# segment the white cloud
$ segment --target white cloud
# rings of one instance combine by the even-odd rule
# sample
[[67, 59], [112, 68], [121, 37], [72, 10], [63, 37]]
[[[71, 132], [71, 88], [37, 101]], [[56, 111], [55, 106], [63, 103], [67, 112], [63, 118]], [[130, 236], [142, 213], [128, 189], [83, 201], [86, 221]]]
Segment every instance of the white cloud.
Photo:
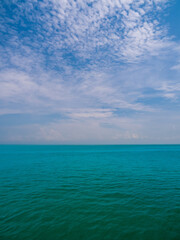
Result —
[[[113, 109], [128, 109], [140, 111], [150, 111], [150, 108], [146, 107], [139, 103], [136, 103], [136, 98], [129, 96], [127, 98], [127, 90], [125, 86], [117, 84], [113, 86], [117, 80], [117, 78], [110, 82], [111, 74], [109, 73], [98, 71], [93, 71], [75, 72], [73, 78], [68, 79], [68, 81], [61, 76], [51, 72], [47, 73], [40, 71], [41, 73], [31, 74], [13, 69], [9, 69], [0, 72], [0, 100], [5, 103], [10, 103], [10, 109], [12, 109], [11, 105], [14, 104], [16, 109], [22, 109], [22, 112], [46, 112], [50, 113], [57, 112], [73, 117], [107, 117], [112, 115]], [[99, 111], [98, 108], [102, 109], [103, 106], [104, 110]], [[106, 109], [111, 109], [111, 111]]]
[[180, 64], [176, 64], [178, 65], [175, 65], [170, 69], [175, 70], [180, 70]]
[[[34, 24], [35, 31], [30, 30], [29, 34], [24, 38], [20, 39], [20, 42], [24, 41], [36, 49], [46, 48], [57, 57], [59, 50], [68, 49], [75, 52], [76, 56], [83, 58], [97, 59], [99, 55], [103, 55], [104, 49], [108, 48], [108, 54], [109, 56], [130, 62], [138, 59], [148, 54], [158, 54], [158, 50], [167, 47], [168, 41], [163, 30], [160, 26], [157, 19], [152, 16], [157, 12], [159, 7], [165, 6], [166, 1], [160, 0], [144, 0], [100, 0], [96, 1], [68, 0], [61, 1], [55, 0], [47, 0], [42, 2], [27, 1], [29, 2], [17, 6], [16, 22], [21, 18], [21, 14], [24, 12], [26, 18]], [[39, 12], [33, 8], [38, 8]]]
[[164, 81], [160, 87], [156, 89], [162, 91], [161, 93], [163, 97], [165, 97], [169, 99], [172, 99], [174, 101], [178, 100], [178, 98], [180, 95], [180, 83], [176, 81]]

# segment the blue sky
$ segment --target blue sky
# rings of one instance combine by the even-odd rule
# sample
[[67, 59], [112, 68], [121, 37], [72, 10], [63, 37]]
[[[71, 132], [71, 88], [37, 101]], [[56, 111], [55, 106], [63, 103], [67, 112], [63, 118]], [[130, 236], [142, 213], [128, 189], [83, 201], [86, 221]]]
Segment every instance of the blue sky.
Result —
[[31, 0], [27, 1], [11, 0], [2, 0], [0, 4], [0, 123], [0, 143], [35, 144], [103, 144], [180, 143], [180, 29], [180, 1], [156, 0], [56, 0]]

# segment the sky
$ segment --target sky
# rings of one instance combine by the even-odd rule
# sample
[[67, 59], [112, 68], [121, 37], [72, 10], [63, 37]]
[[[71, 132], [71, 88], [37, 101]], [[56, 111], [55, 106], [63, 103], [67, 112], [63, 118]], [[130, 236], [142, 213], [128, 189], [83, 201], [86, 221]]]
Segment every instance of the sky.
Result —
[[38, 0], [1, 0], [0, 5], [0, 144], [180, 144], [180, 6], [180, 1], [176, 0]]

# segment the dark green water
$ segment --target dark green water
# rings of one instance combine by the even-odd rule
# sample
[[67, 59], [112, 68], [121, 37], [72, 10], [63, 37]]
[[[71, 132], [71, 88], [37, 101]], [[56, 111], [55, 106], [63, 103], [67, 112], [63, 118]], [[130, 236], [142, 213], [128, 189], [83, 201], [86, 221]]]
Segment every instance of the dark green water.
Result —
[[0, 240], [115, 240], [162, 240], [180, 239], [180, 145], [166, 145], [156, 146], [150, 145], [148, 146], [0, 146]]

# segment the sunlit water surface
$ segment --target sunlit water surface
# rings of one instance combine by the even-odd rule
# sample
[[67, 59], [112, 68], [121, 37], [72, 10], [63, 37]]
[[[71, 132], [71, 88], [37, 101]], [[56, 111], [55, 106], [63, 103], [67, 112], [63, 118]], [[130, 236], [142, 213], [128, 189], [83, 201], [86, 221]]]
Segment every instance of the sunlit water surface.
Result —
[[172, 240], [180, 240], [180, 145], [166, 145], [152, 146], [140, 146], [0, 146], [0, 240], [7, 240], [119, 240]]

